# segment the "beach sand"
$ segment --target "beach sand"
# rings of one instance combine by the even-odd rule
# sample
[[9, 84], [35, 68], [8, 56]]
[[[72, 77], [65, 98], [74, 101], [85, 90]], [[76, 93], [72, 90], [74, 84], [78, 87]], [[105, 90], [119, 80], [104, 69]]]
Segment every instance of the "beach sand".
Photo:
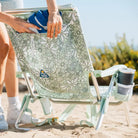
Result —
[[[128, 103], [130, 111], [130, 115], [131, 125], [129, 128], [127, 125], [125, 114], [123, 109], [123, 105], [115, 106], [109, 106], [108, 111], [105, 116], [101, 127], [97, 132], [94, 128], [92, 128], [85, 126], [81, 126], [77, 123], [82, 119], [85, 119], [85, 116], [84, 111], [86, 110], [86, 106], [84, 105], [78, 105], [67, 120], [64, 125], [62, 124], [57, 123], [52, 126], [48, 125], [45, 125], [40, 127], [36, 127], [30, 126], [34, 129], [29, 131], [25, 132], [17, 130], [13, 127], [9, 127], [9, 130], [4, 132], [0, 132], [0, 138], [138, 138], [138, 95], [134, 95]], [[41, 104], [37, 100], [34, 104], [30, 104], [30, 108], [32, 109], [34, 117], [39, 117], [44, 120], [45, 116], [41, 108]], [[60, 114], [67, 105], [56, 104], [52, 104], [54, 112], [53, 111], [55, 117], [60, 115]], [[6, 93], [3, 93], [2, 98], [2, 104], [5, 110], [5, 116], [7, 113], [7, 104], [8, 106]], [[20, 93], [19, 97], [20, 97], [21, 101], [25, 93]]]

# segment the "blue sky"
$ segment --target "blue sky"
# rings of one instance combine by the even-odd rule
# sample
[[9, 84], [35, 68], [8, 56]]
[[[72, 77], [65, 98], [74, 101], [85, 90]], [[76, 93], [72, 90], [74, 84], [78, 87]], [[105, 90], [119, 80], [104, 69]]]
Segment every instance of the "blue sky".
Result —
[[[113, 42], [114, 43], [116, 39], [116, 35], [121, 36], [125, 33], [127, 39], [130, 44], [133, 43], [137, 48], [138, 46], [138, 0], [57, 0], [57, 4], [59, 5], [70, 4], [70, 3], [78, 8], [80, 16], [81, 23], [83, 31], [85, 37], [86, 43], [89, 46], [103, 46], [105, 42], [107, 45], [111, 42]], [[46, 0], [24, 0], [24, 6], [25, 8], [34, 7], [42, 7], [46, 6]]]

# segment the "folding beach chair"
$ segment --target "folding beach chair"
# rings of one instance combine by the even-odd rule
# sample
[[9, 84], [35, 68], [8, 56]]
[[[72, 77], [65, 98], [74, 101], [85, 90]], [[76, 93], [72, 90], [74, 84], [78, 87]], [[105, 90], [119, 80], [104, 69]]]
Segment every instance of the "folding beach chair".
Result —
[[[118, 93], [119, 87], [117, 84], [119, 70], [123, 69], [125, 70], [129, 69], [123, 65], [117, 65], [103, 71], [101, 70], [94, 70], [87, 47], [86, 47], [78, 16], [77, 10], [70, 5], [58, 7], [62, 14], [63, 24], [63, 28], [61, 33], [56, 40], [54, 37], [51, 41], [46, 36], [46, 34], [32, 34], [22, 33], [20, 34], [15, 31], [9, 26], [7, 26], [8, 31], [14, 47], [18, 61], [22, 70], [22, 72], [27, 83], [29, 94], [25, 95], [22, 104], [20, 113], [15, 125], [17, 129], [22, 129], [26, 130], [26, 128], [20, 128], [19, 126], [20, 118], [24, 112], [28, 112], [32, 114], [32, 111], [28, 107], [29, 102], [35, 102], [38, 98], [42, 104], [42, 107], [44, 111], [44, 114], [47, 114], [47, 109], [45, 107], [46, 98], [48, 103], [50, 99], [50, 101], [55, 103], [70, 104], [61, 115], [59, 118], [49, 118], [39, 124], [36, 124], [37, 127], [46, 123], [52, 124], [52, 122], [57, 121], [64, 122], [77, 104], [87, 104], [86, 120], [81, 120], [79, 124], [87, 124], [88, 126], [92, 126], [98, 129], [100, 128], [104, 115], [106, 112], [109, 104], [116, 105], [121, 104], [125, 101], [129, 100], [132, 94], [133, 84], [127, 88], [130, 92], [124, 95], [125, 94]], [[37, 8], [33, 9], [24, 9], [13, 11], [7, 12], [22, 18], [27, 19], [31, 14], [40, 10], [44, 10], [47, 8]], [[112, 76], [108, 89], [104, 91], [102, 87], [99, 87], [96, 78], [99, 77], [105, 77], [108, 76]], [[35, 89], [37, 90], [37, 94], [34, 93], [29, 81], [28, 77], [25, 73], [29, 73], [33, 81]], [[92, 79], [94, 86], [89, 86], [89, 74], [91, 74]], [[109, 102], [111, 96], [114, 96], [117, 101], [115, 102]], [[128, 111], [126, 110], [126, 117], [129, 124]]]

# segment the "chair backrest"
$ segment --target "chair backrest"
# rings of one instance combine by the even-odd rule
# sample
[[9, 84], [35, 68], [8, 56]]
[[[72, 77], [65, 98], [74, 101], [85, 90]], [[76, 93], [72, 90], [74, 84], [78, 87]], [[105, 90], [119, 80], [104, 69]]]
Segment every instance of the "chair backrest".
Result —
[[[80, 24], [79, 19], [77, 12], [75, 8], [67, 8], [67, 9], [63, 7], [59, 9], [62, 13], [63, 24], [63, 28], [61, 33], [56, 40], [54, 37], [52, 40], [47, 39], [46, 34], [29, 34], [25, 33], [19, 34], [12, 29], [11, 27], [7, 26], [9, 34], [16, 52], [17, 58], [21, 67], [22, 71], [27, 72], [31, 75], [34, 81], [36, 89], [37, 89], [40, 95], [45, 95], [48, 97], [56, 98], [73, 99], [87, 99], [91, 97], [89, 85], [89, 72], [93, 71], [93, 67], [92, 67], [87, 48], [85, 43]], [[20, 17], [25, 17], [25, 14], [20, 14]]]

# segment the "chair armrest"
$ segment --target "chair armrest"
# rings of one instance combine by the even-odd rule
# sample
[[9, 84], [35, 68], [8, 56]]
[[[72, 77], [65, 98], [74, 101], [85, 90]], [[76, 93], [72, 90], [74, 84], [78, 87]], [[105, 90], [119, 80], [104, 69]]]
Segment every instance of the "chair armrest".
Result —
[[95, 77], [103, 77], [110, 76], [116, 73], [119, 69], [124, 68], [128, 68], [124, 65], [115, 65], [105, 70], [95, 70], [94, 73]]

